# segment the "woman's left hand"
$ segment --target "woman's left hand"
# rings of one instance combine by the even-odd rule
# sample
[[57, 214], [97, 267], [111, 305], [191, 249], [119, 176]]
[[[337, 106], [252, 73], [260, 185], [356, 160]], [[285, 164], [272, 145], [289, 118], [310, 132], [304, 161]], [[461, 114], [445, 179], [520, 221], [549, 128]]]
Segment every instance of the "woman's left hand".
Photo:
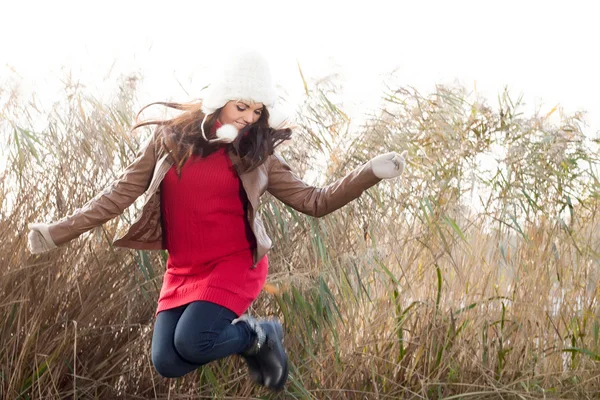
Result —
[[406, 150], [399, 154], [395, 152], [391, 152], [374, 157], [371, 161], [373, 172], [379, 179], [388, 179], [397, 177], [403, 173], [406, 163], [407, 152]]
[[31, 230], [28, 235], [28, 248], [32, 254], [40, 254], [51, 250], [57, 247], [49, 233], [49, 229], [47, 224], [43, 223], [29, 223], [27, 227]]

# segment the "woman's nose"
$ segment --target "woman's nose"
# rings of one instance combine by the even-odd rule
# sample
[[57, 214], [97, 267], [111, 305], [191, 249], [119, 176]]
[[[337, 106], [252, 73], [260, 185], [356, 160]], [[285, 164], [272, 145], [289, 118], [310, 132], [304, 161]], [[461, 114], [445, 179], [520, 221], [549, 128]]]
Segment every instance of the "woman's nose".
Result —
[[255, 115], [253, 111], [245, 112], [243, 117], [245, 122], [249, 124], [251, 124], [255, 122], [255, 118], [254, 117]]

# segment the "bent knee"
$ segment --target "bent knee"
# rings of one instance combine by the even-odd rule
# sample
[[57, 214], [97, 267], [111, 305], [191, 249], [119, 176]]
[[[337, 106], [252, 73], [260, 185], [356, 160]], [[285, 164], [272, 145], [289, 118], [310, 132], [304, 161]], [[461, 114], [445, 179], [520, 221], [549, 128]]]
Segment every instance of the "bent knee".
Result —
[[163, 351], [152, 351], [152, 362], [155, 369], [162, 377], [169, 378], [176, 378], [180, 377], [184, 375], [188, 372], [187, 369], [181, 368], [181, 361], [177, 355], [171, 352]]
[[175, 335], [174, 340], [174, 346], [176, 350], [182, 357], [190, 362], [201, 365], [213, 361], [214, 358], [212, 357], [211, 352], [214, 347], [218, 335], [214, 334], [200, 334], [196, 336]]

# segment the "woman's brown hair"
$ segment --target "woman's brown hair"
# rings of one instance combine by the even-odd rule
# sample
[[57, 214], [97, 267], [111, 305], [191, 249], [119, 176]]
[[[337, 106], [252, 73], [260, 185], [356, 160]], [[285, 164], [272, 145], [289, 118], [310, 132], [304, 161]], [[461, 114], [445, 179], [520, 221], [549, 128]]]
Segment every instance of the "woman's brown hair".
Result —
[[[183, 111], [183, 113], [173, 118], [165, 120], [153, 120], [136, 123], [132, 128], [132, 131], [142, 126], [155, 125], [166, 127], [157, 139], [172, 158], [179, 176], [182, 167], [192, 154], [206, 156], [217, 150], [224, 143], [209, 143], [203, 137], [201, 131], [201, 125], [205, 115], [201, 110], [202, 102], [179, 103], [169, 102], [154, 102], [143, 107], [136, 116], [136, 121], [145, 109], [156, 104]], [[238, 166], [238, 172], [242, 173], [252, 171], [264, 162], [273, 152], [275, 148], [291, 137], [291, 128], [275, 129], [268, 126], [269, 111], [264, 107], [260, 117], [257, 122], [248, 127], [243, 129], [233, 142], [227, 144], [227, 150], [233, 149], [240, 158], [242, 164]], [[206, 118], [204, 129], [209, 139], [222, 109], [222, 107]]]

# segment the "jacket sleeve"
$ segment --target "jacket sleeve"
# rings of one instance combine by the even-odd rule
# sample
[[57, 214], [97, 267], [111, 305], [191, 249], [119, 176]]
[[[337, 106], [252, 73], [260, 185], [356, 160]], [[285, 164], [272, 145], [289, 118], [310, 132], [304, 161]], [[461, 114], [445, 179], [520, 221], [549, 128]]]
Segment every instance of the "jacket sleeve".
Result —
[[376, 184], [381, 180], [374, 175], [370, 162], [358, 167], [342, 178], [324, 187], [320, 188], [309, 185], [303, 181], [293, 172], [288, 164], [278, 154], [274, 153], [270, 164], [267, 190], [274, 196], [284, 203], [301, 212], [314, 217], [322, 217], [340, 208], [359, 197], [364, 191]]
[[58, 246], [66, 243], [76, 238], [86, 231], [98, 226], [119, 215], [136, 200], [139, 196], [143, 194], [150, 184], [156, 160], [155, 143], [159, 129], [156, 129], [153, 135], [139, 150], [134, 161], [126, 167], [114, 181], [92, 199], [69, 215], [56, 222], [49, 225], [49, 232], [54, 242]]

